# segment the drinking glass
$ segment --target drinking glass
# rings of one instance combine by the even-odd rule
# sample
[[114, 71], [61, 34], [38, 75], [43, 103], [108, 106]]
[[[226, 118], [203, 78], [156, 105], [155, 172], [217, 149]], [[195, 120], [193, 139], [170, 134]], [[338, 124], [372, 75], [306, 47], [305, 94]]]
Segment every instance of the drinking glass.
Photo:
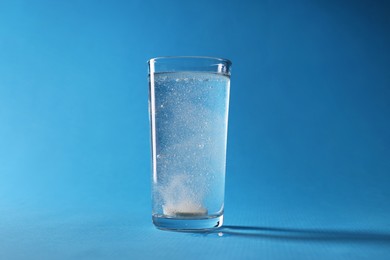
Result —
[[220, 227], [223, 221], [226, 157], [231, 62], [227, 59], [208, 57], [196, 57], [179, 56], [175, 57], [157, 57], [149, 60], [149, 105], [151, 129], [152, 159], [152, 219], [155, 226], [160, 229], [177, 230], [206, 230]]

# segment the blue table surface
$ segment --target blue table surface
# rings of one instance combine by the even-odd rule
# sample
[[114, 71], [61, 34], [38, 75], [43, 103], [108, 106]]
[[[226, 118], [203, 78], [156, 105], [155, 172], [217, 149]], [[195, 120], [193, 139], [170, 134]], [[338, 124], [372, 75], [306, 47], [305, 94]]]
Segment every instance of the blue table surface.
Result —
[[[265, 1], [183, 1], [175, 0], [92, 1], [2, 0], [0, 4], [0, 259], [154, 259], [390, 259], [390, 16], [389, 1], [289, 1], [285, 0]], [[233, 61], [230, 102], [224, 227], [213, 232], [184, 233], [156, 230], [151, 221], [150, 181], [151, 173], [148, 108], [147, 58], [166, 55], [198, 55], [226, 57]]]
[[0, 259], [151, 259], [155, 258], [172, 259], [186, 258], [191, 259], [209, 258], [224, 259], [387, 259], [390, 252], [390, 235], [388, 225], [371, 225], [369, 217], [358, 222], [353, 218], [338, 216], [334, 224], [329, 224], [329, 220], [320, 222], [321, 216], [311, 217], [303, 212], [299, 215], [292, 215], [286, 212], [280, 216], [259, 218], [267, 214], [250, 213], [250, 208], [240, 214], [230, 209], [226, 209], [226, 221], [223, 227], [212, 232], [196, 233], [184, 233], [158, 230], [152, 225], [147, 211], [132, 209], [123, 205], [123, 210], [101, 209], [77, 209], [71, 206], [56, 210], [45, 210], [14, 213], [10, 210], [2, 211], [1, 224], [0, 251]]

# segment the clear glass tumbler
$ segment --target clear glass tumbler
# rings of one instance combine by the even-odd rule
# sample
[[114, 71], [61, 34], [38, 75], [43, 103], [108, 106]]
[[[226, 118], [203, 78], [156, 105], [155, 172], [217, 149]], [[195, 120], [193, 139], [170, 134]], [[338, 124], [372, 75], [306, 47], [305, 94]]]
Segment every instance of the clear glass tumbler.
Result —
[[225, 59], [208, 57], [160, 57], [149, 60], [149, 100], [152, 146], [152, 217], [154, 225], [158, 228], [172, 230], [205, 230], [220, 227], [223, 221], [225, 176], [229, 98], [231, 62]]

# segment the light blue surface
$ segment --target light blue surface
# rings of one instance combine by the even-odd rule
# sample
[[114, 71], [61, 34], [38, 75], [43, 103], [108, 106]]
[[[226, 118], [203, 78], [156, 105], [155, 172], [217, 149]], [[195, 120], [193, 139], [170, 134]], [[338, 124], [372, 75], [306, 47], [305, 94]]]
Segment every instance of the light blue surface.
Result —
[[[389, 4], [385, 1], [181, 1], [15, 1], [0, 1], [0, 259], [144, 259], [161, 257], [165, 259], [187, 258], [248, 259], [388, 259], [390, 252], [390, 33]], [[190, 234], [158, 231], [151, 225], [150, 184], [150, 153], [147, 90], [147, 58], [165, 55], [198, 55], [226, 57], [233, 61], [229, 128], [225, 218], [226, 227], [220, 233]]]

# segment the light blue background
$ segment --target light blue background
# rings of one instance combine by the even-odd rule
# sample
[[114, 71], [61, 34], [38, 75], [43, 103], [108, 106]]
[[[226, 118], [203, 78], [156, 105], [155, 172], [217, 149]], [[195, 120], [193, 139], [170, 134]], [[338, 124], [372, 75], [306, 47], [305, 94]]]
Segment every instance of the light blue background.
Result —
[[[160, 257], [164, 259], [188, 258], [197, 259], [388, 259], [390, 252], [390, 8], [388, 1], [205, 1], [84, 1], [2, 0], [0, 4], [0, 259], [144, 259]], [[199, 55], [224, 57], [233, 60], [228, 149], [225, 218], [226, 227], [220, 233], [192, 234], [159, 231], [152, 226], [150, 212], [150, 153], [148, 109], [147, 58], [167, 55]]]

